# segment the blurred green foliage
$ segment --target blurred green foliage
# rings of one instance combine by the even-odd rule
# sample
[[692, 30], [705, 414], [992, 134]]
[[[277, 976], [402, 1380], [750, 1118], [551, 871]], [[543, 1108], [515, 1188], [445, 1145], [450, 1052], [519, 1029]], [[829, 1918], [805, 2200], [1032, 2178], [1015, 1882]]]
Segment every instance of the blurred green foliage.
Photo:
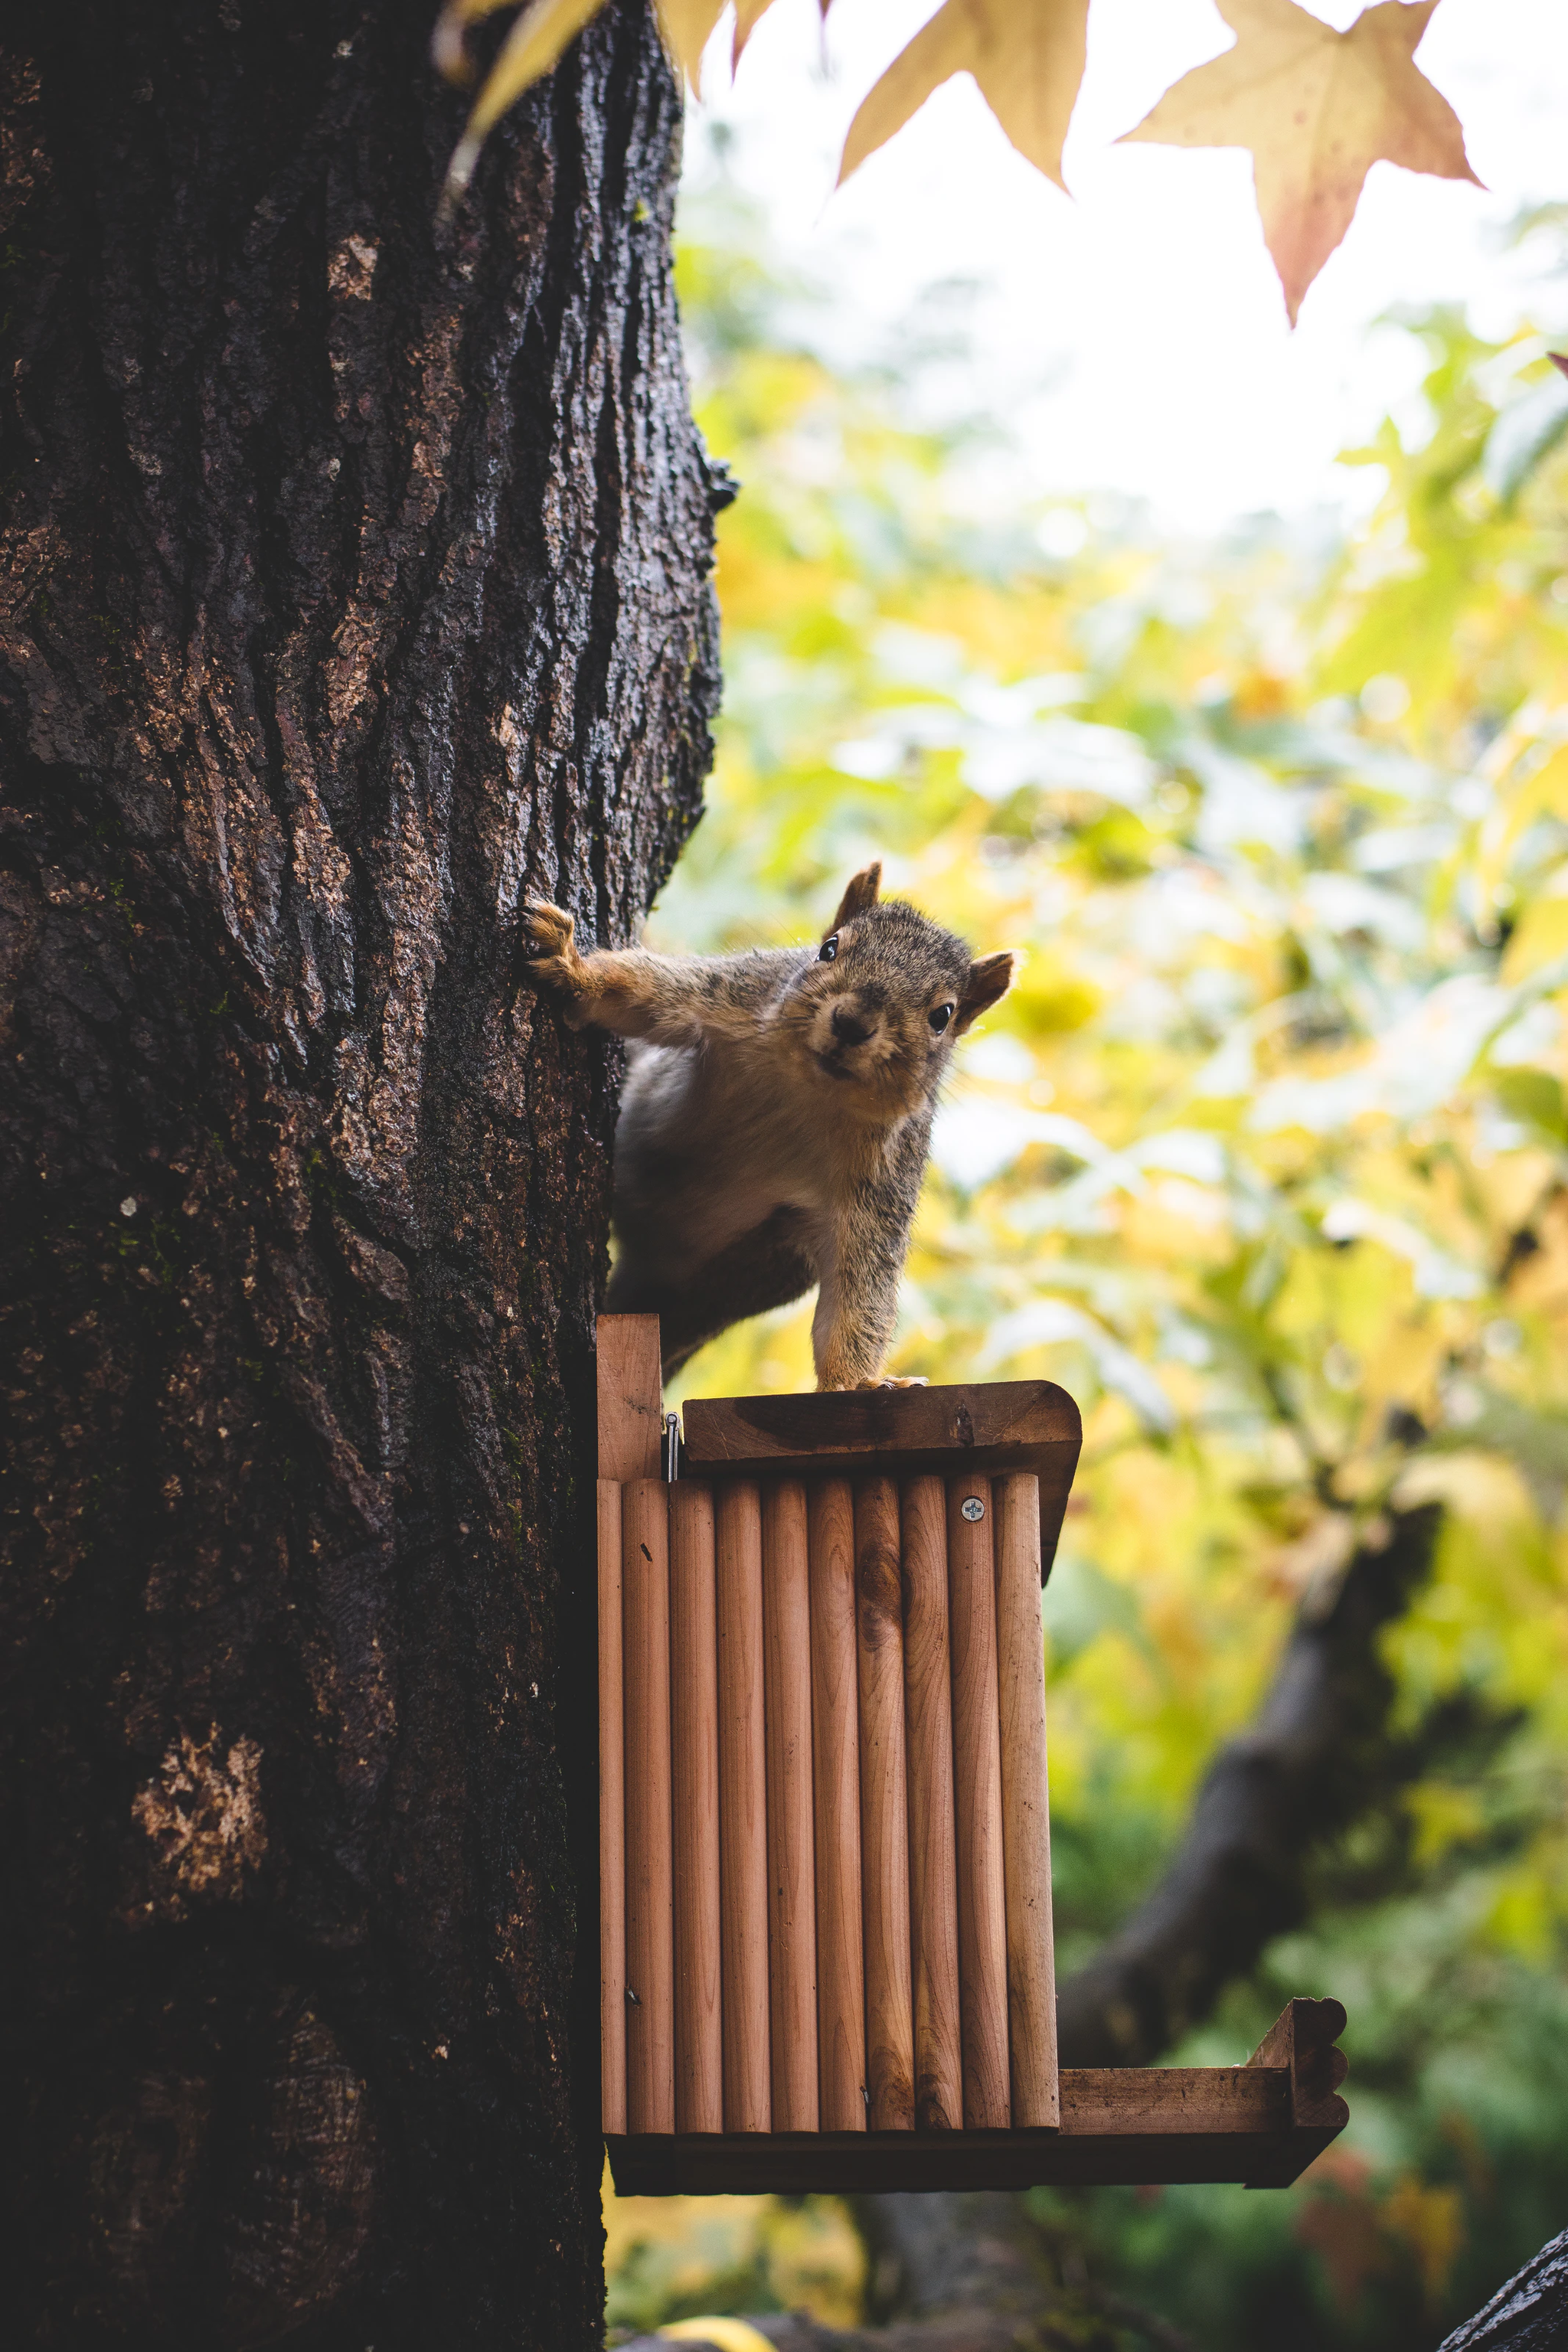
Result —
[[[1156, 1874], [1209, 1758], [1258, 1706], [1293, 1612], [1331, 1590], [1354, 1542], [1390, 1506], [1436, 1497], [1447, 1507], [1435, 1577], [1386, 1643], [1400, 1690], [1389, 1801], [1317, 1865], [1315, 1914], [1177, 2056], [1211, 2063], [1243, 2058], [1290, 1992], [1336, 1992], [1350, 2007], [1352, 2127], [1294, 2190], [1037, 2193], [1046, 2232], [1213, 2352], [1429, 2346], [1568, 2217], [1568, 1132], [1562, 1012], [1568, 964], [1568, 392], [1531, 331], [1494, 346], [1448, 312], [1405, 320], [1428, 350], [1425, 417], [1352, 455], [1386, 478], [1371, 520], [1345, 537], [1258, 520], [1215, 543], [1181, 543], [1114, 500], [1027, 499], [995, 431], [913, 429], [894, 371], [827, 365], [806, 292], [781, 282], [737, 204], [720, 230], [699, 217], [679, 258], [703, 431], [746, 487], [720, 526], [727, 697], [709, 812], [656, 912], [654, 940], [706, 950], [819, 931], [848, 872], [879, 854], [890, 887], [988, 949], [1025, 950], [1019, 984], [960, 1053], [905, 1286], [895, 1365], [939, 1380], [1048, 1374], [1084, 1405], [1085, 1459], [1047, 1607], [1059, 1965], [1070, 1969]], [[809, 1386], [809, 1306], [727, 1335], [688, 1369], [684, 1393]], [[673, 2217], [620, 2207], [621, 2243], [644, 2230], [641, 2279], [675, 2259]], [[611, 2314], [647, 2324], [664, 2308], [611, 2253]], [[777, 2300], [756, 2264], [726, 2306]]]

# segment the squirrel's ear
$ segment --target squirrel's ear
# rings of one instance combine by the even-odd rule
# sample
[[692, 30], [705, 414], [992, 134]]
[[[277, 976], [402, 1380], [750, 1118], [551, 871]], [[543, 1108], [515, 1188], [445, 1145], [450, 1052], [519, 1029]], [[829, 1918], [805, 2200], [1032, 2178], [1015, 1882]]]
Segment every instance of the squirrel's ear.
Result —
[[1011, 951], [1001, 951], [972, 962], [962, 993], [953, 1032], [961, 1035], [979, 1015], [1003, 998], [1012, 981], [1015, 959]]
[[835, 917], [823, 936], [829, 937], [855, 918], [878, 902], [882, 867], [879, 860], [853, 877], [847, 887]]

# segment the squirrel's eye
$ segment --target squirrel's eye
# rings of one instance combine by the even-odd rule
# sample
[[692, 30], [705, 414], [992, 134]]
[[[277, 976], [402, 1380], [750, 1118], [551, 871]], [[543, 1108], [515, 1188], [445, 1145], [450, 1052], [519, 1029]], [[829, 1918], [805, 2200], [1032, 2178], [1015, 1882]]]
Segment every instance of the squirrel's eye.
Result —
[[955, 1008], [952, 1003], [946, 1003], [931, 1010], [928, 1016], [930, 1025], [933, 1033], [940, 1035], [948, 1026], [952, 1017]]
[[836, 960], [838, 948], [838, 935], [835, 934], [828, 937], [823, 943], [819, 951], [819, 961], [829, 963]]

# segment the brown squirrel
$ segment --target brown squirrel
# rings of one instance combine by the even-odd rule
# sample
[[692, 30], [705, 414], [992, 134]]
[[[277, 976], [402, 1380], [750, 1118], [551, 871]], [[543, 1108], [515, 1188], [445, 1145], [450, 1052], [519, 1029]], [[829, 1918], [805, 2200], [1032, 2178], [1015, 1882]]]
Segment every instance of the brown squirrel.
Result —
[[854, 877], [820, 945], [719, 957], [669, 957], [637, 949], [579, 952], [571, 915], [541, 901], [525, 906], [522, 923], [533, 976], [563, 998], [565, 1021], [642, 1042], [626, 1081], [616, 1129], [613, 1216], [618, 1253], [605, 1303], [609, 1312], [659, 1315], [667, 1375], [732, 1323], [820, 1288], [812, 1337], [819, 1390], [912, 1384], [879, 1382], [938, 1095], [954, 1039], [1007, 991], [1014, 963], [1008, 951], [973, 961], [966, 944], [901, 900], [879, 901], [879, 864]]

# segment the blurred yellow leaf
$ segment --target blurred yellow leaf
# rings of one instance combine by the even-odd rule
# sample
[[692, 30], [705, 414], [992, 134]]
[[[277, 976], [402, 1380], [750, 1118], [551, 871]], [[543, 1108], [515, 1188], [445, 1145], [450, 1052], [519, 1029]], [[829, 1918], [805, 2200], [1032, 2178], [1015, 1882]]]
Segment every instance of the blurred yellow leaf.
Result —
[[1502, 967], [1502, 977], [1507, 983], [1516, 983], [1568, 954], [1568, 894], [1544, 893], [1527, 907], [1510, 939]]
[[1474, 182], [1458, 117], [1413, 60], [1437, 0], [1382, 0], [1342, 34], [1288, 0], [1219, 0], [1220, 14], [1238, 37], [1235, 47], [1189, 73], [1169, 89], [1127, 139], [1194, 147], [1238, 146], [1252, 150], [1259, 215], [1293, 324], [1306, 291], [1349, 227], [1368, 171], [1381, 158], [1426, 173]]
[[1476, 864], [1477, 883], [1489, 895], [1504, 880], [1510, 855], [1531, 825], [1544, 814], [1568, 819], [1568, 744], [1563, 744], [1527, 775], [1524, 782], [1501, 793], [1492, 815], [1480, 830]]
[[747, 2322], [736, 2317], [717, 2315], [669, 2323], [656, 2331], [663, 2340], [708, 2344], [717, 2347], [719, 2352], [774, 2352], [769, 2339]]
[[1088, 0], [945, 0], [945, 4], [892, 63], [857, 110], [847, 139], [839, 173], [839, 184], [901, 128], [940, 85], [963, 70], [971, 72], [1010, 141], [1028, 160], [1060, 186], [1062, 146], [1084, 71]]
[[1484, 1812], [1474, 1790], [1437, 1781], [1415, 1783], [1405, 1791], [1404, 1802], [1413, 1827], [1415, 1857], [1422, 1868], [1442, 1858], [1454, 1845], [1476, 1839], [1485, 1829]]
[[704, 52], [723, 9], [724, 0], [658, 0], [658, 14], [668, 50], [686, 75], [695, 93], [701, 95], [700, 68]]
[[1415, 2256], [1428, 2305], [1436, 2305], [1467, 2239], [1460, 2192], [1451, 2185], [1430, 2186], [1409, 2175], [1398, 2182], [1384, 2206], [1384, 2218], [1389, 2230], [1406, 2243]]

